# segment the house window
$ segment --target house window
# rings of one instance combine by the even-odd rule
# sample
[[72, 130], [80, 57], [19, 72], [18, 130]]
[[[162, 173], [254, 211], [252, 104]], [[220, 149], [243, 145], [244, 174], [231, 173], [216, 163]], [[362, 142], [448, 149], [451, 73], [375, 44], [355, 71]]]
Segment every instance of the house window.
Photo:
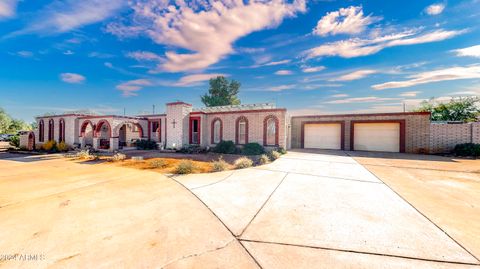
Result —
[[265, 119], [264, 124], [264, 145], [269, 146], [274, 146], [278, 145], [278, 120], [275, 116], [270, 116]]
[[241, 118], [237, 119], [237, 144], [243, 145], [248, 143], [248, 122], [246, 118], [244, 117], [239, 117]]
[[54, 120], [52, 119], [49, 120], [48, 133], [48, 139], [49, 141], [54, 140]]
[[152, 131], [154, 132], [158, 132], [159, 124], [159, 122], [152, 122]]
[[39, 121], [39, 142], [44, 142], [44, 123], [43, 119]]
[[212, 134], [213, 134], [212, 143], [212, 144], [216, 144], [220, 142], [222, 139], [222, 123], [220, 119], [217, 119], [213, 121]]
[[60, 119], [59, 124], [59, 142], [65, 141], [65, 123], [64, 119]]
[[190, 144], [200, 144], [200, 118], [194, 117], [196, 118], [190, 118]]

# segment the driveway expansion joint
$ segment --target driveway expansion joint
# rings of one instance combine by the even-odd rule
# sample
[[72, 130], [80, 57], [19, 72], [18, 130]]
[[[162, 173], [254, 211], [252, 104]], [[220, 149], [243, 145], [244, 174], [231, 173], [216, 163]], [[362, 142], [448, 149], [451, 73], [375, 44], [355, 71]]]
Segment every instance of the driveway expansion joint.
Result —
[[234, 240], [238, 242], [239, 244], [252, 259], [259, 268], [261, 269], [263, 268], [260, 264], [255, 258], [242, 243], [238, 238], [229, 228], [215, 213], [212, 209], [191, 190], [176, 179], [174, 175], [171, 175], [167, 177], [169, 178], [178, 184], [185, 189], [204, 205], [213, 215], [225, 228], [232, 236]]
[[451, 261], [431, 259], [414, 257], [388, 254], [372, 252], [359, 251], [346, 249], [341, 249], [326, 247], [306, 245], [294, 244], [289, 243], [275, 242], [256, 240], [249, 239], [243, 238], [239, 238], [240, 241], [263, 244], [278, 245], [296, 247], [313, 249], [334, 251], [359, 254], [370, 255], [389, 257], [413, 260], [441, 263], [460, 265], [464, 265], [479, 266], [480, 263], [473, 263], [463, 262]]
[[194, 190], [210, 186], [217, 184], [226, 180], [235, 174], [235, 171], [234, 171], [228, 175], [224, 178], [218, 181], [204, 185], [196, 187], [191, 188], [191, 190]]
[[346, 154], [351, 157], [356, 162], [360, 165], [361, 165], [371, 174], [379, 180], [393, 192], [405, 202], [413, 208], [416, 212], [422, 216], [432, 224], [454, 242], [461, 248], [474, 258], [479, 263], [475, 264], [471, 264], [474, 265], [480, 265], [480, 261], [479, 257], [476, 256], [470, 251], [461, 244], [443, 229], [432, 220], [425, 214], [423, 213], [405, 198], [402, 196], [380, 178], [372, 172], [364, 165], [363, 165], [356, 160], [354, 156], [351, 156], [347, 151]]
[[273, 195], [275, 192], [283, 182], [285, 179], [289, 174], [287, 171], [286, 173], [282, 179], [281, 179], [279, 183], [268, 197], [262, 205], [242, 231], [238, 236], [239, 237], [241, 237], [253, 221], [264, 207]]

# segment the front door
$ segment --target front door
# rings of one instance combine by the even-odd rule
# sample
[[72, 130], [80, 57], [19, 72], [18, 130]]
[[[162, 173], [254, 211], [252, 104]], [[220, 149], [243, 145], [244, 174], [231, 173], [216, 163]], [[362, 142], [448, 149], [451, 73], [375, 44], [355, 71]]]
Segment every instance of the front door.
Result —
[[190, 144], [200, 144], [200, 118], [190, 118]]

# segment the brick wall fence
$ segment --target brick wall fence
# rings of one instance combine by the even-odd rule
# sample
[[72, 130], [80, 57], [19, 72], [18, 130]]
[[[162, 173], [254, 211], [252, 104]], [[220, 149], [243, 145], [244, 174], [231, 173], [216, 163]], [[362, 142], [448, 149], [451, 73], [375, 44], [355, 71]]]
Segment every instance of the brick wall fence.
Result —
[[480, 143], [480, 122], [473, 123], [458, 124], [436, 123], [432, 123], [430, 129], [430, 153], [443, 153], [452, 151], [455, 145], [463, 143]]

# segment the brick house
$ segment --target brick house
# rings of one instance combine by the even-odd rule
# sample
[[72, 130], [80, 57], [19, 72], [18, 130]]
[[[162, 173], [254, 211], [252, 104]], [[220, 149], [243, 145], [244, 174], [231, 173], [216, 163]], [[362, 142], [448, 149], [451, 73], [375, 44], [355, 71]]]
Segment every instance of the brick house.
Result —
[[32, 132], [24, 132], [21, 137], [21, 146], [32, 149], [50, 140], [63, 141], [69, 145], [82, 148], [91, 146], [96, 149], [113, 150], [130, 148], [136, 139], [149, 139], [157, 142], [160, 148], [177, 149], [187, 145], [198, 145], [204, 147], [212, 147], [221, 141], [231, 141], [240, 146], [254, 141], [268, 148], [303, 148], [422, 153], [430, 152], [431, 129], [430, 114], [421, 112], [329, 115], [311, 115], [288, 117], [286, 108], [278, 108], [273, 104], [257, 104], [200, 108], [196, 109], [184, 102], [166, 103], [166, 114], [133, 116], [68, 114], [36, 117], [38, 129]]
[[287, 122], [286, 109], [276, 107], [272, 104], [259, 104], [193, 109], [192, 105], [182, 102], [166, 103], [166, 114], [133, 116], [69, 114], [36, 117], [38, 128], [32, 132], [23, 133], [21, 139], [21, 146], [30, 149], [37, 148], [47, 141], [53, 140], [82, 148], [90, 146], [96, 149], [113, 150], [129, 148], [136, 139], [149, 139], [157, 142], [161, 148], [180, 148], [186, 145], [197, 145], [205, 147], [211, 147], [223, 140], [230, 140], [241, 146], [250, 142], [255, 142], [267, 147], [287, 147]]

